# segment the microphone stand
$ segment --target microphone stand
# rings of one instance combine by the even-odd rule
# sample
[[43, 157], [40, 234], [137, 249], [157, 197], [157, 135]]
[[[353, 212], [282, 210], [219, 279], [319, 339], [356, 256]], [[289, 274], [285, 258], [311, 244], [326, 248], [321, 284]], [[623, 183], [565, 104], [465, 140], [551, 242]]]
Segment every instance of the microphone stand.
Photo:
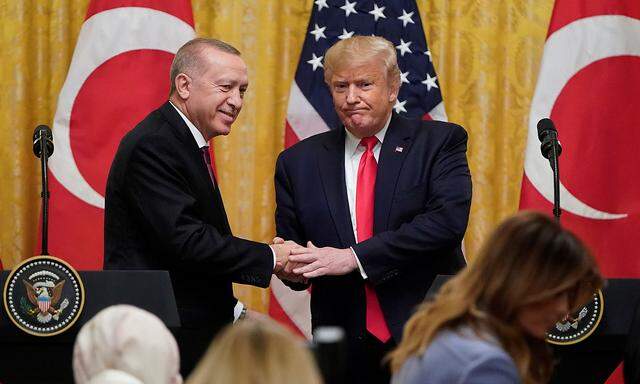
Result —
[[49, 195], [48, 184], [47, 163], [48, 153], [46, 147], [46, 138], [43, 134], [43, 131], [40, 131], [40, 154], [42, 189], [41, 195], [42, 201], [42, 248], [41, 255], [48, 255], [48, 209]]
[[554, 201], [553, 214], [555, 218], [558, 223], [560, 222], [561, 211], [560, 200], [560, 195], [559, 164], [557, 146], [556, 142], [552, 140], [551, 156], [550, 161], [553, 172], [554, 182]]

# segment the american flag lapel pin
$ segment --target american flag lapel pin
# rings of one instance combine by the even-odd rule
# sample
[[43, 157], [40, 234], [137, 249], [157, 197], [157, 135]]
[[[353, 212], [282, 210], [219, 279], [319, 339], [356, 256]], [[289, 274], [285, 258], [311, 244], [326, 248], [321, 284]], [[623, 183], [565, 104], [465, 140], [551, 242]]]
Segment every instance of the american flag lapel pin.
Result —
[[399, 152], [399, 153], [403, 152], [403, 147], [399, 146], [396, 146], [395, 151], [395, 152]]

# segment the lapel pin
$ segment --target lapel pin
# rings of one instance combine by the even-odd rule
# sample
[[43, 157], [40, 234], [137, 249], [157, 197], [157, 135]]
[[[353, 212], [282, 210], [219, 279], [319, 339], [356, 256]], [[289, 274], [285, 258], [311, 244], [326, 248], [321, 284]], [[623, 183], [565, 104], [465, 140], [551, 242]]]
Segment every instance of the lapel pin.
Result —
[[403, 147], [399, 146], [398, 145], [395, 149], [396, 152], [403, 152]]

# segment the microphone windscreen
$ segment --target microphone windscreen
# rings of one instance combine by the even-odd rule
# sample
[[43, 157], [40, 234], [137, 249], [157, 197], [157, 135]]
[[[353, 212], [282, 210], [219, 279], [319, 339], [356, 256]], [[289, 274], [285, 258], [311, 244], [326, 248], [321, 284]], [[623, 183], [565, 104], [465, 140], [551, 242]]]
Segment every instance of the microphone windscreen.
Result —
[[48, 126], [44, 125], [39, 125], [34, 129], [33, 142], [33, 148], [34, 154], [38, 157], [42, 156], [41, 155], [40, 139], [45, 140], [46, 153], [46, 157], [50, 157], [53, 152], [53, 142], [52, 131]]
[[552, 120], [548, 118], [543, 118], [537, 123], [537, 127], [538, 137], [540, 141], [543, 141], [543, 138], [547, 135], [549, 131], [557, 132], [557, 131], [554, 124]]

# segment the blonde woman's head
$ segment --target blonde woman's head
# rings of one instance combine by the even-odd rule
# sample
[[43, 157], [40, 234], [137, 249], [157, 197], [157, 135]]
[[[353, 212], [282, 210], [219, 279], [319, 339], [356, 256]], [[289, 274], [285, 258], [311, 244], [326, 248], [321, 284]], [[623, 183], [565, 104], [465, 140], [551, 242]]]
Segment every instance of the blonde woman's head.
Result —
[[304, 342], [276, 323], [269, 320], [254, 321], [250, 320], [245, 320], [233, 325], [228, 326], [215, 340], [186, 383], [189, 384], [322, 384], [321, 379], [312, 356]]

